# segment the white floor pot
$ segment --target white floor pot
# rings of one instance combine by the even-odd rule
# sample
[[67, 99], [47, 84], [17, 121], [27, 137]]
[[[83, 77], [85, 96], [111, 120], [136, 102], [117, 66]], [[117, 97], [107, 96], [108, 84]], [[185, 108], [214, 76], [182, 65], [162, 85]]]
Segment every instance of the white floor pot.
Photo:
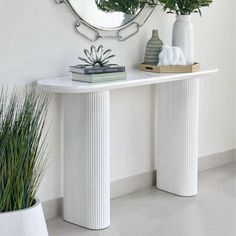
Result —
[[175, 46], [180, 47], [183, 51], [186, 61], [187, 64], [190, 65], [194, 63], [194, 33], [193, 26], [191, 20], [191, 16], [189, 15], [177, 15], [176, 18], [176, 20], [173, 26], [172, 37], [172, 45]]
[[0, 235], [3, 236], [48, 236], [48, 232], [41, 203], [37, 198], [35, 205], [31, 207], [26, 209], [12, 212], [0, 213]]

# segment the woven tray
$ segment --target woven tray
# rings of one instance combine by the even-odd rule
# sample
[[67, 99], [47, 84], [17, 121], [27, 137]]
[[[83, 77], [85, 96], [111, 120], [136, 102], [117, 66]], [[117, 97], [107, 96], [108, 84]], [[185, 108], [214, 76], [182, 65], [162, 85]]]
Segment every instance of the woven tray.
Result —
[[200, 64], [198, 63], [194, 63], [193, 65], [183, 66], [157, 66], [144, 64], [140, 64], [139, 67], [140, 70], [143, 71], [158, 73], [191, 73], [196, 72], [200, 70]]

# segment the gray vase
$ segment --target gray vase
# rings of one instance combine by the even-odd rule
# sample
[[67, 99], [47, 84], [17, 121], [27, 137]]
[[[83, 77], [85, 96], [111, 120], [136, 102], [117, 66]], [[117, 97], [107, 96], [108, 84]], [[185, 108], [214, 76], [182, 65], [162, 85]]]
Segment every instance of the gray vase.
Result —
[[144, 64], [155, 65], [157, 65], [159, 61], [159, 54], [161, 53], [163, 44], [162, 40], [159, 37], [158, 30], [154, 29], [152, 32], [152, 36], [150, 40], [148, 42], [146, 47], [146, 51], [145, 55]]

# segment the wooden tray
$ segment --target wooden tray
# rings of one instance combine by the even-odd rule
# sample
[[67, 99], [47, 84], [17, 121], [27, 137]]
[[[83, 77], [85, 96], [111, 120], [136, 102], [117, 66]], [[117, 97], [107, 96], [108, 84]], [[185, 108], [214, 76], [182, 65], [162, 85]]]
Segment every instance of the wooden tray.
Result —
[[143, 71], [158, 73], [191, 73], [196, 72], [200, 70], [200, 64], [198, 63], [194, 63], [193, 65], [183, 66], [157, 66], [144, 64], [140, 64], [139, 67], [140, 70]]

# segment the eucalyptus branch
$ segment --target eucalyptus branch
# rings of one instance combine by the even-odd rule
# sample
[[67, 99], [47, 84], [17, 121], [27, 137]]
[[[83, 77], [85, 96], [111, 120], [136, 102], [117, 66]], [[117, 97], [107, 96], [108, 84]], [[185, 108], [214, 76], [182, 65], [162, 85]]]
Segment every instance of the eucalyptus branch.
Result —
[[201, 16], [201, 8], [204, 7], [209, 7], [210, 5], [213, 1], [211, 0], [159, 0], [159, 2], [163, 7], [163, 11], [166, 11], [164, 12], [180, 15], [189, 15], [193, 13], [199, 13]]
[[135, 14], [137, 11], [141, 9], [147, 4], [151, 6], [156, 6], [158, 1], [159, 0], [95, 0], [96, 4], [97, 4], [98, 8], [106, 12], [122, 12], [126, 14]]
[[152, 7], [154, 7], [159, 4], [163, 6], [163, 11], [179, 15], [189, 15], [193, 13], [199, 13], [201, 16], [201, 8], [204, 7], [209, 7], [213, 0], [95, 0], [96, 4], [97, 4], [98, 8], [106, 12], [122, 12], [126, 14], [135, 14], [138, 10], [142, 9], [145, 5], [146, 4]]

